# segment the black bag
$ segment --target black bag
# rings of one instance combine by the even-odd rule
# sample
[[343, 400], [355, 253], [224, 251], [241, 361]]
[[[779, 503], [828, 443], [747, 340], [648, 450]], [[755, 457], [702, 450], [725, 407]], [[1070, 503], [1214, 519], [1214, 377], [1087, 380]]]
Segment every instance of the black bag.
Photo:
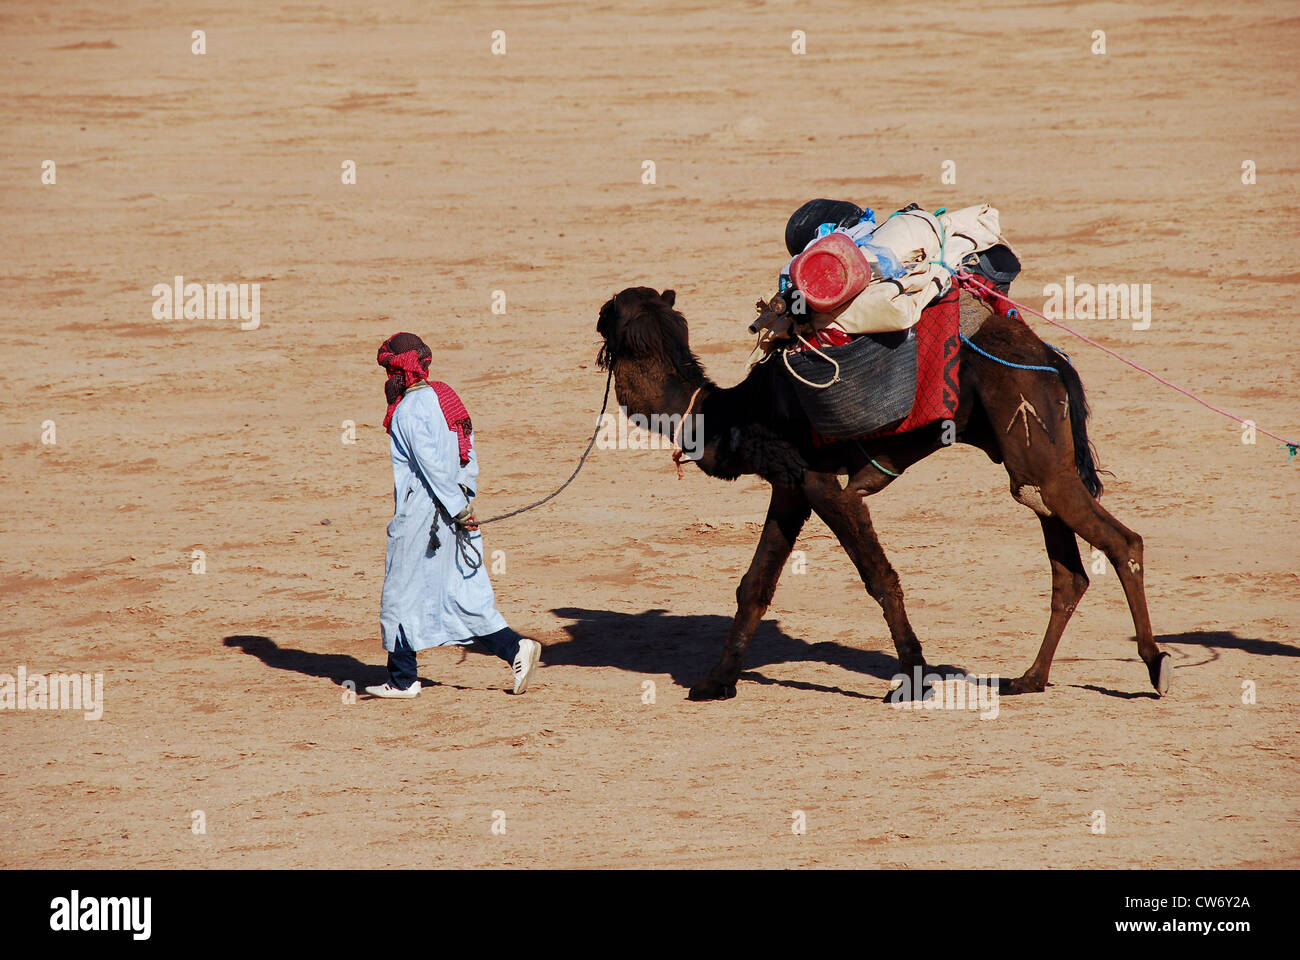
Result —
[[839, 227], [852, 227], [860, 222], [865, 213], [862, 208], [850, 202], [825, 199], [815, 199], [805, 203], [789, 218], [785, 231], [785, 245], [791, 256], [798, 255], [817, 235], [817, 228], [824, 223], [832, 223]]
[[1021, 269], [1021, 264], [1018, 258], [1010, 248], [1003, 244], [997, 244], [979, 253], [969, 255], [964, 265], [966, 269], [989, 280], [1004, 294], [1008, 292], [1010, 284], [1018, 275]]
[[[791, 382], [806, 414], [817, 432], [827, 439], [847, 439], [861, 437], [898, 424], [910, 414], [914, 402], [917, 382], [918, 354], [915, 330], [911, 327], [905, 331], [862, 335], [843, 345], [817, 348], [820, 353], [809, 350], [786, 352], [784, 359]], [[823, 357], [831, 357], [839, 367], [838, 379], [835, 375], [835, 366]], [[819, 388], [803, 381], [829, 385]]]

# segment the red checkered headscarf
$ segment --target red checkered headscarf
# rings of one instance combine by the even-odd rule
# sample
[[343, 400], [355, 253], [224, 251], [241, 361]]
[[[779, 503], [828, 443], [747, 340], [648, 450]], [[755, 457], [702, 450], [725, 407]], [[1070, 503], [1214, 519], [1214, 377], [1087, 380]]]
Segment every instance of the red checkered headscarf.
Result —
[[[384, 387], [388, 408], [383, 423], [385, 430], [391, 432], [390, 425], [397, 406], [409, 388], [417, 382], [427, 381], [432, 352], [422, 339], [412, 333], [398, 332], [383, 342], [378, 350], [377, 363], [390, 373]], [[457, 437], [461, 466], [467, 465], [472, 444], [472, 422], [461, 400], [450, 386], [442, 382], [432, 381], [428, 384], [434, 389], [448, 427]]]

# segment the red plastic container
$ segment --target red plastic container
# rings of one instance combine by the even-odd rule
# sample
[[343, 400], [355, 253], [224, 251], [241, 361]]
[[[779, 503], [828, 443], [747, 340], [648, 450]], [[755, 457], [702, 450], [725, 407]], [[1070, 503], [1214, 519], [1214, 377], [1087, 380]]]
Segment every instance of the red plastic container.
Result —
[[793, 260], [790, 271], [791, 281], [814, 311], [828, 312], [843, 304], [865, 289], [872, 276], [870, 267], [861, 251], [849, 237], [842, 233], [831, 233], [815, 242]]

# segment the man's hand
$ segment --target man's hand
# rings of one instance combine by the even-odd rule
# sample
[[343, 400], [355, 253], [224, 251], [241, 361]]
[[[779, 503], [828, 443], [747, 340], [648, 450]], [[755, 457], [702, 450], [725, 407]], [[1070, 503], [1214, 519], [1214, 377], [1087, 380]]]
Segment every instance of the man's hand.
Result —
[[479, 530], [479, 523], [474, 513], [472, 505], [468, 505], [454, 518], [454, 522], [466, 531], [473, 532]]

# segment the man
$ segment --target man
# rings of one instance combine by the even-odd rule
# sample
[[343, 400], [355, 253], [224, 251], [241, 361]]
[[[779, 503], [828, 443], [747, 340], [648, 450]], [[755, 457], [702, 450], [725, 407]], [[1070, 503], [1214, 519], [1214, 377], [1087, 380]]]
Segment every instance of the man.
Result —
[[480, 642], [513, 667], [515, 695], [524, 693], [540, 661], [541, 645], [512, 631], [494, 605], [493, 591], [482, 558], [482, 541], [472, 504], [478, 472], [471, 421], [457, 394], [447, 384], [428, 381], [431, 350], [417, 335], [403, 332], [388, 338], [378, 350], [378, 363], [389, 374], [384, 387], [389, 409], [383, 423], [388, 432], [394, 475], [395, 515], [389, 524], [381, 613], [382, 646], [388, 651], [388, 682], [366, 688], [366, 693], [383, 698], [413, 698], [420, 693], [416, 653], [429, 647]]

